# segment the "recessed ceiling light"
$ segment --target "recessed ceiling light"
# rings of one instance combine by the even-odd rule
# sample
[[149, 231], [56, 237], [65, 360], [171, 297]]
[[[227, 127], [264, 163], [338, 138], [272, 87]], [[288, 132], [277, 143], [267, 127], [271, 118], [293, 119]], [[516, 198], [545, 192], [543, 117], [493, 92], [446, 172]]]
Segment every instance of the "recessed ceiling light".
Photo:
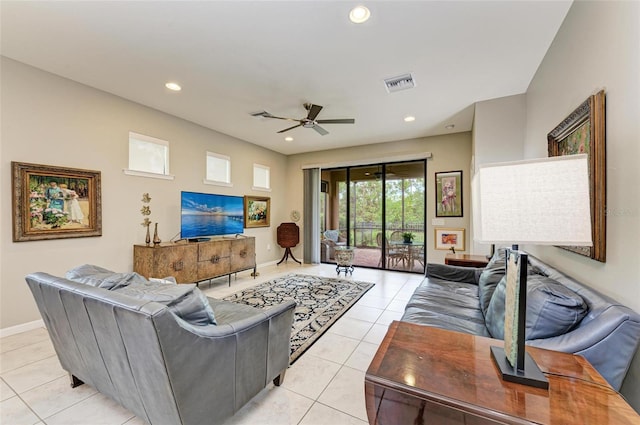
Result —
[[405, 118], [404, 116], [404, 121], [407, 122], [412, 122], [416, 120], [415, 116], [406, 116]]
[[167, 82], [165, 85], [165, 87], [173, 91], [179, 91], [181, 90], [181, 86], [178, 84], [174, 82]]
[[450, 125], [445, 126], [445, 129], [450, 130], [454, 128], [455, 126], [454, 124], [450, 124]]
[[286, 136], [284, 140], [288, 142], [290, 142], [294, 140], [293, 137], [289, 136]]
[[350, 11], [349, 15], [349, 19], [354, 23], [358, 24], [366, 22], [370, 17], [370, 12], [368, 8], [362, 5], [360, 5], [355, 7]]

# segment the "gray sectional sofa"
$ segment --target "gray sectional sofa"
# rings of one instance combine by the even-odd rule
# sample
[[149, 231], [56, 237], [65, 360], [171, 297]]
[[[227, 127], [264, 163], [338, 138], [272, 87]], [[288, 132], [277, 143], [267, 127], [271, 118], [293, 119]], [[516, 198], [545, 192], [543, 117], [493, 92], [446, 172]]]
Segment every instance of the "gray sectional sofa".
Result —
[[204, 297], [194, 285], [177, 285], [169, 283], [151, 283], [135, 273], [119, 274], [91, 266], [84, 266], [68, 273], [68, 279], [37, 272], [26, 277], [61, 364], [71, 374], [72, 384], [86, 383], [130, 410], [150, 424], [216, 424], [231, 416], [271, 381], [279, 385], [289, 364], [290, 336], [295, 305], [293, 301], [266, 310]]
[[[527, 300], [526, 344], [547, 349], [583, 355], [616, 390], [620, 389], [640, 342], [640, 315], [629, 308], [565, 275], [530, 255]], [[494, 338], [503, 339], [504, 319], [504, 278], [505, 273], [504, 250], [498, 250], [486, 268], [480, 269], [433, 264], [427, 264], [427, 277], [414, 293], [407, 305], [402, 320], [409, 322]]]

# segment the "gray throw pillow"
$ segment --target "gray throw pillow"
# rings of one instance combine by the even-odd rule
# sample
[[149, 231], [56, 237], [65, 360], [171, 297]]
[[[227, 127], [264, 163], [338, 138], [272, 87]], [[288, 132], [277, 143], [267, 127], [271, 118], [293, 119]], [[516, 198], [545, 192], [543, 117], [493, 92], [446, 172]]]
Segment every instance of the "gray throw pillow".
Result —
[[[583, 298], [555, 280], [541, 275], [529, 275], [527, 279], [527, 306], [525, 332], [525, 339], [529, 340], [554, 337], [569, 332], [584, 318], [588, 311], [588, 307]], [[504, 324], [506, 277], [500, 280], [496, 288], [485, 317], [487, 329], [494, 338], [504, 339]]]
[[479, 291], [480, 306], [486, 319], [488, 308], [497, 286], [500, 281], [505, 274], [505, 248], [497, 249], [490, 261], [481, 273], [478, 283]]
[[204, 294], [197, 288], [195, 284], [167, 284], [148, 282], [143, 284], [138, 283], [130, 285], [126, 287], [119, 288], [117, 292], [139, 299], [147, 300], [161, 303], [166, 305], [175, 314], [191, 324], [203, 326], [204, 325], [217, 324], [213, 310]]
[[127, 273], [117, 273], [95, 265], [85, 264], [70, 270], [66, 273], [66, 278], [73, 281], [109, 290], [117, 289], [135, 283], [144, 283], [148, 281], [145, 278], [137, 273], [133, 272]]

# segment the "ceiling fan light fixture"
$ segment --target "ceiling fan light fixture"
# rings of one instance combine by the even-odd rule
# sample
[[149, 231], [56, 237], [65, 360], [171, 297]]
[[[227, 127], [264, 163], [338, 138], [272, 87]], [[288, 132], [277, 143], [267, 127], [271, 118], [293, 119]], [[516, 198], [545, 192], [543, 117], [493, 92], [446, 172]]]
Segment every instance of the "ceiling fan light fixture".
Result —
[[446, 128], [444, 129], [451, 130], [455, 128], [455, 125], [454, 124], [450, 124], [444, 127]]
[[405, 122], [412, 122], [416, 120], [415, 116], [414, 116], [408, 115], [410, 116], [405, 116], [404, 119]]
[[166, 88], [173, 91], [181, 91], [181, 89], [182, 89], [180, 85], [174, 82], [167, 82], [165, 85]]
[[358, 5], [352, 9], [349, 14], [349, 18], [352, 22], [356, 24], [360, 24], [366, 22], [370, 17], [370, 12], [368, 8], [362, 5]]
[[293, 137], [289, 136], [285, 137], [284, 140], [288, 142], [292, 142], [294, 140]]

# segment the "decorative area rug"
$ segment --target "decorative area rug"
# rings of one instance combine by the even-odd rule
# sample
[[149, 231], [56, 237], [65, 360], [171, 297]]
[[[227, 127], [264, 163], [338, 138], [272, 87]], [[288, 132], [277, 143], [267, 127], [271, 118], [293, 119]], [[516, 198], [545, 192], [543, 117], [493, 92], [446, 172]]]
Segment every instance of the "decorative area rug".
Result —
[[291, 274], [261, 284], [234, 294], [224, 298], [224, 300], [240, 303], [263, 309], [293, 299], [297, 305], [294, 315], [294, 320], [291, 338], [291, 348], [290, 363], [292, 364], [336, 321], [372, 287], [373, 283], [298, 274]]

